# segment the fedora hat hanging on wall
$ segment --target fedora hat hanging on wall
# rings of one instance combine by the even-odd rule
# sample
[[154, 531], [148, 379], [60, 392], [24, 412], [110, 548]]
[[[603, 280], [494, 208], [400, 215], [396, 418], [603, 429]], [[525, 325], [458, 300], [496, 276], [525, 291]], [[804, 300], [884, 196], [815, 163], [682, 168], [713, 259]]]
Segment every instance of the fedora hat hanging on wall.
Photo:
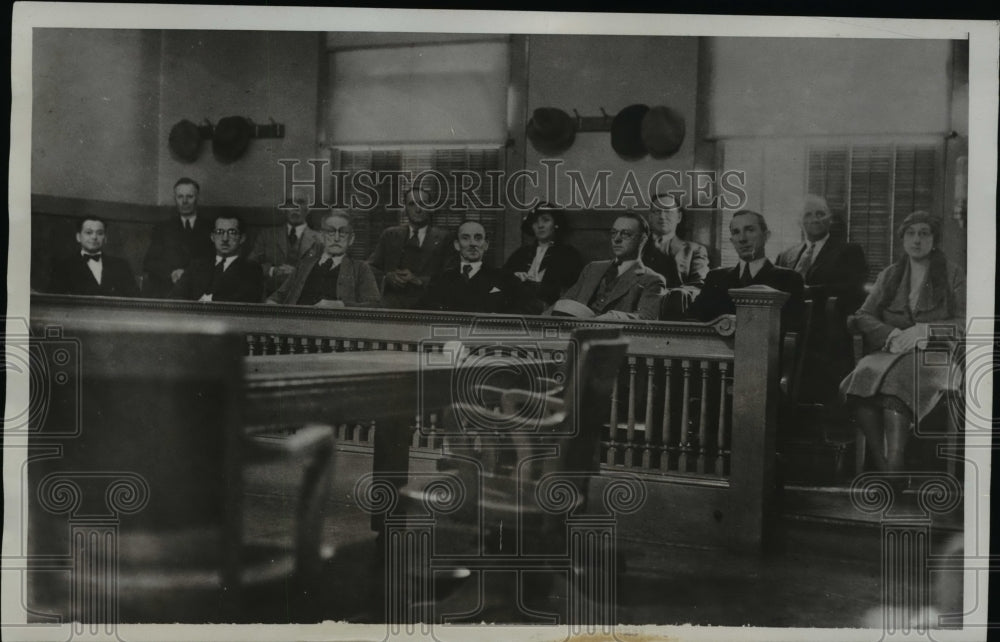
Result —
[[202, 142], [202, 136], [198, 126], [186, 119], [176, 123], [170, 130], [168, 141], [171, 152], [177, 160], [187, 163], [195, 162], [200, 154]]
[[254, 134], [254, 129], [248, 119], [238, 116], [231, 116], [220, 119], [215, 128], [212, 145], [214, 155], [221, 163], [231, 163], [242, 157], [247, 150], [250, 140]]
[[643, 116], [641, 124], [641, 139], [644, 146], [653, 158], [660, 159], [667, 158], [677, 153], [683, 142], [686, 131], [684, 118], [668, 106], [654, 106]]
[[647, 151], [643, 143], [641, 132], [641, 127], [643, 119], [650, 109], [647, 105], [635, 104], [626, 107], [619, 112], [612, 121], [610, 130], [612, 147], [619, 156], [629, 160], [636, 160], [646, 155]]
[[535, 109], [526, 129], [527, 136], [533, 147], [538, 151], [544, 154], [558, 154], [567, 150], [574, 143], [576, 131], [576, 121], [564, 111], [560, 109], [548, 107], [543, 107]]

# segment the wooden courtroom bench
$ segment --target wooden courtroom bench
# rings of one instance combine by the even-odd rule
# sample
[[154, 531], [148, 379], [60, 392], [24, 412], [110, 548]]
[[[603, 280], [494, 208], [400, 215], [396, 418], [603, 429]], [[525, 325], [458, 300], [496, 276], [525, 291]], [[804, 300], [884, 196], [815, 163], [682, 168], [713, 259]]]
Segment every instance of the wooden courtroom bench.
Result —
[[[711, 322], [615, 322], [629, 342], [628, 356], [618, 378], [602, 443], [602, 478], [626, 477], [642, 481], [648, 507], [622, 517], [622, 527], [633, 529], [639, 537], [661, 542], [664, 536], [656, 517], [688, 525], [678, 531], [683, 543], [724, 545], [737, 550], [760, 551], [767, 538], [774, 491], [776, 415], [779, 396], [780, 308], [787, 295], [768, 289], [732, 290], [738, 314]], [[113, 318], [118, 325], [213, 319], [245, 337], [248, 373], [256, 364], [296, 372], [299, 364], [338, 353], [390, 352], [439, 353], [451, 341], [462, 340], [482, 366], [502, 356], [508, 362], [522, 350], [556, 363], [565, 352], [572, 329], [602, 324], [593, 320], [370, 309], [326, 310], [292, 306], [187, 302], [33, 294], [31, 310], [32, 327], [62, 326], [68, 334], [75, 323]], [[431, 468], [443, 445], [435, 431], [441, 407], [401, 408], [366, 397], [369, 412], [353, 403], [348, 414], [307, 408], [317, 394], [316, 382], [274, 373], [282, 391], [269, 402], [320, 414], [312, 419], [337, 426], [339, 452], [373, 458], [380, 427], [390, 420], [384, 411], [392, 406], [396, 424], [408, 424], [406, 463], [392, 462], [389, 466]], [[266, 404], [257, 404], [258, 424], [266, 424]], [[378, 387], [382, 400], [393, 398], [392, 388]], [[273, 365], [288, 359], [288, 367]]]

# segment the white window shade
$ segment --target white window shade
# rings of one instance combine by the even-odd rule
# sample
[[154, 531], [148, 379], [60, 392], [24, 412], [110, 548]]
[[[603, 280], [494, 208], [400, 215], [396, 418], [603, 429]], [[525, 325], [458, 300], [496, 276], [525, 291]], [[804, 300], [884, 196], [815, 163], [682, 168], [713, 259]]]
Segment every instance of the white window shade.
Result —
[[328, 143], [340, 147], [358, 145], [372, 146], [417, 144], [460, 145], [503, 142], [507, 136], [508, 42], [482, 42], [383, 47], [340, 50], [330, 52], [330, 74], [328, 88]]

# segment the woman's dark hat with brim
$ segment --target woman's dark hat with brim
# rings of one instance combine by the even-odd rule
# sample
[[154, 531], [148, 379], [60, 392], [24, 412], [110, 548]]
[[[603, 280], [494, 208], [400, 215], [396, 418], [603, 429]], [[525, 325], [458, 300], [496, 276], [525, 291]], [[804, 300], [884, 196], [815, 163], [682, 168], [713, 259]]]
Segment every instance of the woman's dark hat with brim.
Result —
[[530, 237], [534, 237], [533, 224], [541, 214], [549, 214], [553, 219], [554, 224], [560, 228], [555, 231], [555, 237], [558, 238], [564, 235], [568, 232], [568, 224], [565, 211], [548, 203], [541, 203], [531, 210], [522, 218], [521, 229], [523, 234]]
[[684, 118], [679, 114], [667, 106], [653, 106], [644, 116], [641, 123], [641, 139], [644, 147], [654, 159], [664, 159], [673, 156], [680, 148], [685, 138], [686, 128]]
[[222, 163], [231, 163], [242, 157], [246, 151], [253, 134], [253, 128], [251, 124], [246, 118], [238, 116], [229, 116], [221, 119], [215, 127], [212, 146], [215, 157]]
[[186, 163], [191, 163], [197, 160], [201, 150], [202, 137], [197, 125], [187, 120], [181, 120], [172, 127], [169, 135], [168, 142], [171, 152], [176, 159]]
[[538, 151], [544, 154], [559, 154], [570, 148], [575, 140], [576, 126], [575, 120], [564, 111], [556, 108], [543, 107], [535, 109], [526, 129], [527, 136], [533, 147]]
[[641, 127], [643, 119], [650, 109], [647, 105], [637, 104], [623, 108], [613, 119], [610, 130], [612, 147], [618, 155], [628, 160], [635, 160], [641, 158], [647, 154], [641, 135]]
[[942, 222], [941, 218], [933, 215], [925, 211], [915, 211], [907, 215], [897, 229], [897, 237], [902, 239], [907, 228], [913, 225], [923, 223], [929, 225], [934, 236], [936, 243], [940, 243]]

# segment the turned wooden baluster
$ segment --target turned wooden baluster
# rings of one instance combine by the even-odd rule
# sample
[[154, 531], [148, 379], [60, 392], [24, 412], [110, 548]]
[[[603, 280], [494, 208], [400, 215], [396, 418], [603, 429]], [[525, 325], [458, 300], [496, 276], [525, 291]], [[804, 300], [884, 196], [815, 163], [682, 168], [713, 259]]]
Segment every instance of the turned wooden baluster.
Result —
[[707, 407], [708, 391], [709, 363], [701, 360], [700, 365], [702, 383], [699, 416], [699, 433], [697, 463], [697, 473], [704, 473], [706, 468], [707, 417], [708, 413]]
[[672, 359], [664, 359], [665, 376], [664, 385], [664, 399], [662, 419], [660, 453], [661, 451], [660, 470], [665, 471], [669, 470], [670, 449], [671, 437], [671, 383]]
[[651, 468], [651, 445], [653, 438], [653, 408], [654, 386], [655, 359], [647, 356], [646, 361], [647, 371], [646, 406], [644, 418], [645, 426], [645, 432], [643, 436], [643, 450], [641, 466], [644, 470]]
[[727, 391], [727, 379], [726, 375], [729, 363], [724, 361], [719, 363], [719, 375], [720, 393], [717, 438], [717, 452], [715, 460], [715, 474], [724, 476], [725, 466], [724, 456], [725, 448], [726, 413], [728, 396]]
[[624, 465], [630, 467], [634, 465], [635, 425], [636, 386], [635, 384], [637, 368], [637, 362], [636, 358], [631, 356], [627, 358], [628, 364], [628, 406], [626, 432], [626, 443], [624, 461]]
[[609, 437], [608, 447], [606, 457], [606, 464], [613, 465], [615, 462], [617, 448], [616, 435], [617, 431], [618, 399], [618, 394], [619, 388], [617, 375], [616, 377], [612, 392], [610, 406]]
[[688, 360], [682, 360], [683, 380], [682, 411], [679, 447], [680, 452], [678, 460], [678, 470], [686, 473], [688, 462], [688, 455], [690, 448], [688, 434], [690, 395], [690, 376], [691, 362]]

